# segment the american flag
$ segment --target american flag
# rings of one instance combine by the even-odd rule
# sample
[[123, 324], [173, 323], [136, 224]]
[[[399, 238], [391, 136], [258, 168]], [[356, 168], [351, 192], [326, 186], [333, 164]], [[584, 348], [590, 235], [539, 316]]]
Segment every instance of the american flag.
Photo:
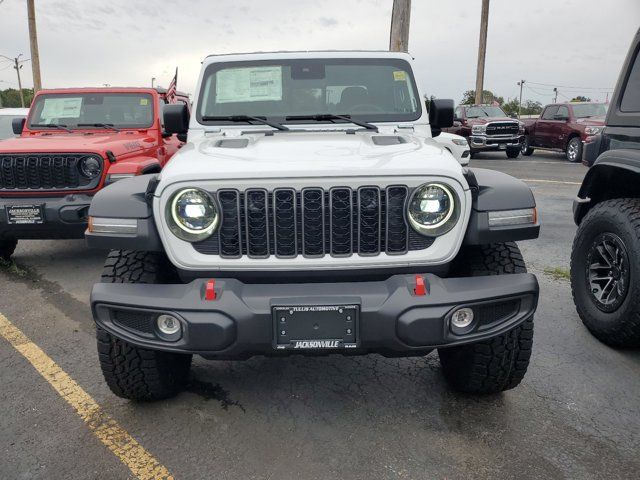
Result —
[[169, 101], [176, 95], [177, 89], [178, 68], [176, 66], [176, 70], [175, 75], [168, 87], [166, 93], [166, 97]]

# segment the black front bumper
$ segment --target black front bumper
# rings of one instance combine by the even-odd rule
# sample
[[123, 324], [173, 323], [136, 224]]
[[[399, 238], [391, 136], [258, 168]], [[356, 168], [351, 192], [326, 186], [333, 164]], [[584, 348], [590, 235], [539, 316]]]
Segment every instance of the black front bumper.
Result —
[[[63, 197], [8, 197], [0, 198], [0, 238], [31, 239], [68, 239], [83, 238], [87, 225], [88, 211], [92, 197], [84, 194], [69, 194]], [[7, 218], [7, 207], [21, 205], [43, 205], [43, 223], [31, 224], [9, 224]]]
[[[206, 300], [207, 279], [197, 279], [188, 284], [166, 285], [96, 283], [92, 291], [91, 302], [94, 319], [97, 324], [117, 337], [139, 346], [153, 349], [198, 354], [211, 358], [244, 358], [254, 355], [274, 355], [291, 352], [276, 349], [274, 345], [274, 325], [273, 308], [279, 306], [313, 306], [358, 305], [359, 321], [356, 348], [331, 350], [295, 350], [296, 353], [379, 353], [390, 356], [420, 355], [436, 348], [474, 342], [504, 333], [532, 316], [537, 306], [538, 286], [536, 276], [529, 274], [443, 279], [432, 274], [424, 274], [427, 295], [415, 295], [416, 275], [394, 275], [385, 281], [366, 282], [298, 284], [246, 284], [234, 279], [216, 280], [215, 285], [216, 299]], [[178, 318], [184, 330], [177, 341], [164, 341], [155, 326], [157, 316], [162, 313], [171, 314]], [[450, 321], [452, 312], [461, 307], [471, 307], [475, 314], [474, 324], [464, 331], [455, 333]]]

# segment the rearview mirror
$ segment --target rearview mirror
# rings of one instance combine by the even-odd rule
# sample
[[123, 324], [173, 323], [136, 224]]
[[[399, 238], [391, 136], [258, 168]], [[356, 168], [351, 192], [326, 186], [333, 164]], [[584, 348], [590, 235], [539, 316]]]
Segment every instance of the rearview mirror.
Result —
[[26, 119], [27, 118], [23, 117], [12, 118], [12, 129], [14, 134], [16, 135], [20, 135], [23, 131], [26, 120]]
[[438, 136], [443, 128], [447, 128], [453, 126], [454, 116], [454, 101], [451, 99], [433, 99], [430, 101], [429, 116], [429, 120], [432, 132], [432, 136], [434, 137]]
[[183, 102], [178, 104], [165, 105], [163, 108], [163, 113], [165, 129], [165, 133], [169, 135], [176, 134], [183, 136], [187, 134], [189, 123], [189, 113], [187, 107]]

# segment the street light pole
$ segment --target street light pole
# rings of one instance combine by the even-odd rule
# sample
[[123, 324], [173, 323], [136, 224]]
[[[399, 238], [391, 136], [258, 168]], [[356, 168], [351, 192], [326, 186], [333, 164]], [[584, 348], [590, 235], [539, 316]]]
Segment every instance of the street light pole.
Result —
[[34, 0], [27, 0], [29, 33], [33, 80], [34, 92], [35, 93], [42, 89], [39, 56], [35, 15], [35, 9]]

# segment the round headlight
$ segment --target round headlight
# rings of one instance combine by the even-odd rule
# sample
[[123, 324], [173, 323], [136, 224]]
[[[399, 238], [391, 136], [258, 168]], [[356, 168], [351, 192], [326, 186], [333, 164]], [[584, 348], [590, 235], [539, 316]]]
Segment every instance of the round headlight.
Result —
[[83, 176], [92, 179], [96, 177], [100, 174], [101, 168], [101, 162], [97, 157], [93, 156], [89, 156], [81, 159], [80, 164], [80, 170]]
[[412, 196], [408, 206], [408, 216], [411, 226], [418, 232], [427, 236], [436, 236], [444, 234], [453, 228], [458, 218], [459, 212], [459, 207], [455, 195], [450, 188], [442, 184], [436, 183], [431, 183], [420, 186], [416, 189]]
[[189, 242], [194, 242], [203, 240], [211, 235], [215, 230], [219, 222], [219, 217], [216, 205], [212, 197], [206, 192], [202, 190], [193, 188], [181, 190], [174, 195], [168, 204], [168, 210], [167, 215], [172, 232], [178, 237]]

